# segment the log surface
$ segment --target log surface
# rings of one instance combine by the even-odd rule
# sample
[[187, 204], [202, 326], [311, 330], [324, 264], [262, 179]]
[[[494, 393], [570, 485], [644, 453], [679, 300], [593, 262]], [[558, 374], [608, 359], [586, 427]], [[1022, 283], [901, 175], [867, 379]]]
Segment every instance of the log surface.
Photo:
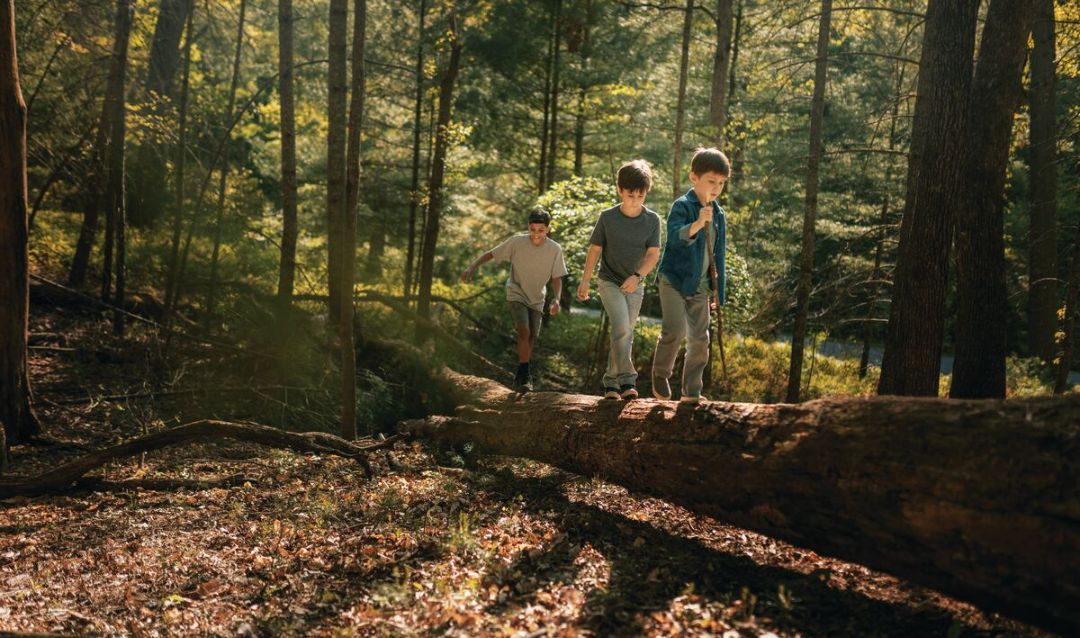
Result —
[[531, 458], [583, 475], [596, 475], [634, 490], [662, 497], [696, 511], [820, 552], [869, 566], [1051, 629], [1070, 633], [1080, 630], [1080, 442], [1080, 398], [1017, 401], [959, 400], [877, 397], [771, 405], [716, 402], [695, 406], [649, 400], [612, 401], [590, 396], [536, 392], [521, 396], [489, 380], [443, 371], [457, 392], [457, 414], [404, 424], [411, 433], [454, 443], [472, 442], [480, 452]]

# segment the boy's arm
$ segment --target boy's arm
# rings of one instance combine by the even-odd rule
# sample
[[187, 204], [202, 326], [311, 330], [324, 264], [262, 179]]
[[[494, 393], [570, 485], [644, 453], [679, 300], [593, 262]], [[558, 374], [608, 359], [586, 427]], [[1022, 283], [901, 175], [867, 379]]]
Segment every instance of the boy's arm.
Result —
[[477, 268], [481, 265], [490, 261], [495, 257], [492, 251], [487, 251], [475, 260], [464, 270], [460, 276], [460, 282], [466, 282], [472, 278]]
[[577, 299], [580, 301], [586, 301], [589, 297], [589, 290], [592, 276], [601, 254], [602, 250], [602, 246], [595, 244], [590, 244], [587, 254], [581, 282], [577, 292]]
[[641, 263], [635, 273], [630, 275], [622, 284], [621, 289], [628, 294], [633, 293], [644, 281], [646, 277], [656, 265], [659, 260], [660, 252], [658, 247], [648, 247]]
[[689, 210], [689, 204], [677, 202], [672, 207], [667, 224], [669, 241], [674, 241], [676, 237], [685, 244], [693, 243], [697, 239], [697, 234], [708, 223], [712, 220], [713, 213], [711, 205], [703, 207], [696, 211]]
[[560, 300], [562, 289], [562, 276], [551, 277], [550, 283], [553, 294], [553, 298], [549, 305], [549, 313], [553, 316], [558, 315], [561, 308]]

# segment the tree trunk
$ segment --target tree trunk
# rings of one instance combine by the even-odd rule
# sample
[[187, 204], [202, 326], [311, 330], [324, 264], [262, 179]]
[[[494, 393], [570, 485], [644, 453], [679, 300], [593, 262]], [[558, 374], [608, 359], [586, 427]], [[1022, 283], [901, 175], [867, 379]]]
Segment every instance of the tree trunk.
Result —
[[351, 99], [347, 135], [346, 204], [341, 223], [342, 233], [342, 249], [338, 291], [341, 296], [339, 303], [338, 329], [341, 359], [342, 412], [340, 436], [350, 441], [357, 437], [356, 414], [356, 366], [354, 336], [354, 316], [353, 295], [355, 272], [357, 209], [361, 166], [360, 145], [360, 135], [364, 110], [365, 88], [365, 73], [364, 60], [367, 5], [366, 0], [355, 0], [353, 37]]
[[583, 32], [580, 52], [582, 73], [582, 79], [578, 94], [578, 103], [575, 126], [574, 167], [573, 171], [574, 175], [579, 177], [583, 175], [583, 161], [586, 118], [586, 100], [589, 84], [588, 75], [590, 66], [591, 50], [591, 31], [595, 18], [593, 0], [585, 0], [585, 16], [582, 28]]
[[403, 286], [403, 293], [406, 298], [411, 295], [414, 269], [416, 258], [417, 214], [420, 201], [420, 151], [422, 120], [422, 104], [424, 81], [423, 65], [424, 21], [426, 10], [426, 0], [420, 0], [417, 17], [418, 27], [415, 72], [415, 85], [411, 174], [410, 200], [408, 228], [408, 244]]
[[[174, 94], [174, 79], [180, 63], [180, 44], [187, 18], [194, 10], [194, 0], [161, 0], [151, 46], [146, 85], [146, 97], [151, 103], [150, 113], [164, 117], [168, 104]], [[134, 226], [147, 226], [156, 221], [161, 211], [167, 208], [166, 168], [167, 144], [161, 136], [151, 133], [134, 150], [134, 160], [131, 164], [128, 216]]]
[[799, 401], [801, 386], [802, 368], [813, 271], [816, 219], [819, 184], [819, 169], [823, 151], [823, 123], [827, 77], [831, 11], [831, 0], [822, 0], [817, 47], [810, 127], [810, 134], [802, 240], [796, 309], [792, 337], [792, 347], [786, 396], [786, 401], [792, 404]]
[[768, 405], [713, 402], [698, 406], [648, 400], [612, 402], [593, 396], [532, 393], [519, 397], [493, 382], [444, 370], [441, 376], [455, 388], [456, 418], [439, 417], [405, 424], [412, 433], [460, 444], [470, 442], [482, 453], [526, 457], [667, 499], [701, 513], [824, 553], [860, 563], [1065, 633], [1080, 627], [1080, 522], [1076, 488], [1080, 463], [1080, 397], [1004, 402], [881, 397], [814, 401], [796, 405]]
[[279, 0], [278, 10], [279, 40], [279, 92], [281, 116], [281, 177], [283, 225], [277, 296], [281, 309], [287, 308], [291, 303], [295, 280], [298, 231], [296, 144], [296, 128], [294, 94], [294, 55], [293, 51], [294, 17], [292, 0]]
[[1030, 164], [1031, 202], [1029, 244], [1029, 279], [1028, 326], [1030, 354], [1049, 363], [1057, 352], [1054, 334], [1057, 327], [1056, 315], [1059, 297], [1056, 218], [1057, 210], [1057, 155], [1056, 151], [1057, 135], [1056, 113], [1054, 0], [1037, 0], [1033, 28], [1034, 45], [1030, 67], [1030, 132], [1031, 154]]
[[117, 111], [113, 114], [113, 130], [109, 151], [109, 183], [108, 192], [109, 212], [113, 214], [116, 250], [115, 269], [115, 287], [112, 303], [116, 308], [113, 325], [115, 334], [122, 337], [124, 333], [124, 305], [126, 274], [126, 235], [127, 225], [125, 175], [126, 171], [126, 110], [123, 100], [116, 104]]
[[689, 49], [691, 40], [691, 30], [693, 18], [694, 0], [686, 0], [682, 36], [681, 55], [676, 113], [676, 120], [674, 136], [673, 161], [673, 199], [680, 197], [683, 180], [681, 175], [682, 171], [681, 165], [683, 149], [683, 132], [685, 124], [685, 113], [686, 91], [688, 72]]
[[[221, 157], [217, 206], [214, 229], [209, 282], [203, 318], [203, 329], [208, 332], [210, 327], [216, 303], [218, 271], [221, 241], [225, 213], [227, 184], [230, 165], [228, 152]], [[233, 118], [238, 85], [243, 46], [247, 0], [240, 0], [239, 14], [236, 43], [232, 73], [224, 121], [228, 127], [224, 134], [223, 142], [227, 145], [232, 132], [229, 125]]]
[[947, 288], [949, 254], [956, 211], [960, 204], [963, 162], [966, 155], [967, 125], [978, 0], [930, 0], [926, 17], [907, 178], [907, 195], [901, 225], [892, 299], [878, 392], [882, 394], [935, 396], [938, 392], [940, 364], [944, 332], [944, 307]]
[[728, 72], [732, 43], [734, 21], [733, 0], [717, 0], [716, 11], [716, 47], [714, 53], [714, 59], [710, 105], [710, 121], [714, 130], [714, 141], [716, 148], [724, 149], [724, 136], [727, 116], [728, 80]]
[[[127, 53], [131, 24], [130, 6], [122, 0], [117, 0], [117, 9], [114, 40], [102, 109], [92, 154], [90, 187], [82, 224], [68, 279], [68, 286], [80, 287], [85, 283], [91, 253], [98, 229], [100, 209], [103, 203], [106, 177], [105, 161], [111, 129], [111, 117], [116, 111], [115, 104], [124, 100], [124, 78], [127, 62]], [[108, 266], [103, 271], [111, 272], [111, 253]]]
[[1005, 277], [1004, 226], [1005, 184], [1014, 116], [1022, 96], [1022, 77], [1034, 4], [1033, 0], [990, 0], [972, 87], [962, 204], [958, 209], [956, 230], [957, 312], [954, 346], [955, 357], [950, 396], [958, 398], [1004, 398], [1006, 384], [1007, 326], [1007, 298]]
[[555, 8], [553, 40], [553, 46], [554, 52], [552, 66], [551, 99], [551, 114], [549, 135], [545, 183], [545, 190], [555, 182], [555, 173], [558, 137], [558, 122], [560, 83], [560, 61], [562, 26], [562, 0], [555, 0]]
[[[731, 107], [735, 99], [736, 90], [737, 66], [741, 35], [744, 29], [743, 0], [737, 0], [737, 6], [734, 21], [730, 60], [728, 76], [727, 105], [727, 112], [725, 118], [725, 129], [730, 119]], [[738, 180], [743, 174], [743, 147], [728, 140], [728, 153], [731, 163], [731, 173], [721, 195], [722, 203], [726, 205], [729, 210], [735, 208], [736, 204], [735, 195], [738, 188]], [[746, 219], [745, 236], [751, 237], [754, 218], [751, 213]], [[731, 230], [738, 231], [738, 225]]]
[[[446, 159], [450, 140], [448, 128], [451, 122], [455, 83], [459, 72], [462, 44], [457, 29], [457, 21], [455, 7], [451, 5], [449, 40], [450, 48], [448, 64], [440, 83], [437, 132], [428, 189], [429, 202], [423, 237], [423, 249], [418, 296], [417, 313], [425, 319], [430, 319], [430, 306], [435, 250], [439, 232], [440, 217], [443, 203], [443, 187]], [[420, 339], [424, 336], [424, 330], [418, 327], [417, 334]]]
[[1071, 265], [1066, 290], [1065, 304], [1061, 323], [1063, 336], [1061, 347], [1061, 354], [1055, 370], [1055, 378], [1054, 395], [1061, 395], [1068, 387], [1068, 377], [1075, 352], [1075, 338], [1074, 334], [1077, 311], [1078, 293], [1080, 286], [1080, 225], [1074, 232]]
[[14, 0], [2, 0], [0, 4], [0, 299], [5, 300], [0, 305], [0, 472], [5, 464], [7, 447], [39, 433], [39, 426], [32, 409], [27, 359], [28, 315], [29, 304], [26, 145], [26, 109], [20, 86], [16, 45]]
[[549, 35], [547, 55], [545, 59], [543, 98], [543, 119], [540, 140], [540, 156], [538, 166], [538, 190], [541, 195], [549, 188], [546, 179], [547, 173], [548, 131], [549, 133], [552, 84], [551, 79], [554, 54], [556, 24], [556, 14], [553, 8], [551, 13], [552, 17]]
[[[117, 0], [117, 29], [124, 32], [117, 37], [119, 56], [119, 91], [108, 104], [109, 138], [105, 153], [106, 163], [103, 170], [107, 176], [103, 199], [106, 206], [106, 222], [102, 262], [101, 299], [107, 303], [113, 301], [113, 280], [114, 268], [118, 275], [123, 269], [122, 261], [124, 224], [122, 219], [124, 190], [124, 156], [126, 108], [126, 74], [129, 39], [133, 20], [134, 6], [132, 0]], [[117, 295], [123, 294], [118, 280]]]

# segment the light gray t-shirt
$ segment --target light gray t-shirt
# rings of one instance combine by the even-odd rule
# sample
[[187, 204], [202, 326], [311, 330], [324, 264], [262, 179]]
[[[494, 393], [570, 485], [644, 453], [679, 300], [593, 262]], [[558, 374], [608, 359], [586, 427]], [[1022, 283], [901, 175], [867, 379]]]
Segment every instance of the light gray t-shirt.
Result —
[[509, 278], [506, 283], [507, 301], [518, 301], [538, 311], [543, 311], [547, 282], [552, 278], [565, 276], [568, 274], [561, 245], [547, 237], [539, 247], [532, 244], [527, 234], [512, 236], [491, 251], [496, 261], [509, 261], [511, 265]]
[[601, 263], [599, 278], [620, 285], [641, 266], [647, 248], [660, 246], [661, 237], [660, 233], [661, 221], [657, 213], [647, 208], [634, 218], [621, 213], [619, 204], [601, 212], [590, 238], [589, 243], [602, 246]]

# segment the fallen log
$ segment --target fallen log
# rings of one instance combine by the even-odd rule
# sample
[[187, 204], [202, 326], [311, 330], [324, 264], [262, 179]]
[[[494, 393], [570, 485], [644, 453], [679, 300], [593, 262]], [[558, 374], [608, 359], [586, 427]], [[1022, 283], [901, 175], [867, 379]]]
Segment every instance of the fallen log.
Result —
[[596, 475], [639, 492], [656, 495], [698, 512], [826, 554], [866, 565], [1052, 630], [1075, 634], [1080, 628], [1080, 398], [992, 401], [873, 397], [772, 405], [713, 402], [698, 406], [649, 400], [613, 401], [591, 396], [544, 393], [516, 394], [492, 381], [444, 370], [442, 374], [455, 389], [456, 415], [402, 423], [408, 433], [454, 444], [472, 443], [478, 452], [531, 458], [586, 476]]
[[330, 434], [321, 432], [293, 433], [267, 426], [211, 420], [201, 420], [129, 440], [114, 446], [90, 453], [34, 477], [0, 479], [0, 499], [16, 496], [29, 496], [59, 491], [72, 487], [89, 472], [115, 459], [122, 458], [184, 442], [200, 440], [234, 439], [302, 452], [337, 455], [355, 460], [361, 465], [367, 475], [371, 476], [371, 467], [367, 459], [367, 453], [392, 445], [397, 439], [392, 437], [383, 441], [360, 445]]

